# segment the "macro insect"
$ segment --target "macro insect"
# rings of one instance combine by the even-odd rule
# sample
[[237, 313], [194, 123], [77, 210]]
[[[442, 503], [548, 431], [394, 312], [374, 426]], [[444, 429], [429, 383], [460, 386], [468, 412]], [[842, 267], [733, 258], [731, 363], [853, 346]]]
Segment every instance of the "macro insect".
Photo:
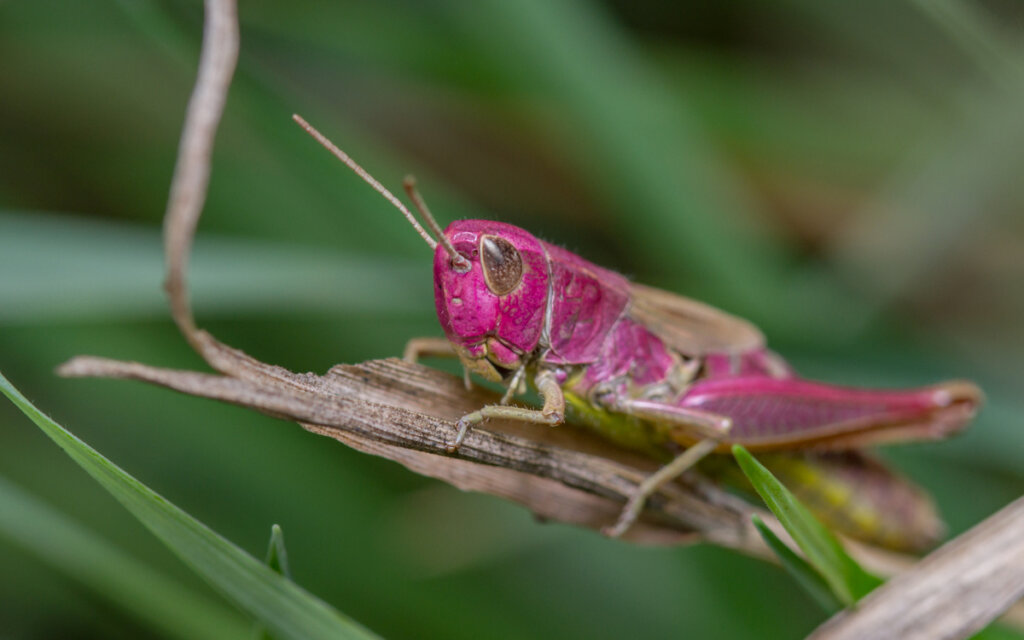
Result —
[[[401, 211], [434, 252], [433, 267], [436, 309], [445, 338], [411, 339], [404, 355], [411, 361], [426, 355], [454, 355], [462, 362], [468, 385], [470, 372], [508, 388], [500, 404], [484, 406], [460, 419], [447, 451], [456, 452], [470, 429], [493, 417], [559, 426], [569, 415], [619, 445], [654, 455], [667, 463], [638, 486], [607, 535], [619, 536], [636, 520], [646, 500], [664, 484], [696, 465], [729, 476], [721, 457], [735, 442], [758, 454], [774, 473], [803, 486], [796, 493], [843, 532], [894, 548], [917, 548], [931, 543], [940, 529], [927, 496], [862, 452], [863, 447], [891, 442], [941, 439], [965, 427], [982, 401], [981, 391], [969, 381], [951, 381], [909, 390], [860, 389], [802, 380], [781, 357], [767, 349], [763, 334], [751, 323], [700, 302], [633, 282], [510, 224], [486, 220], [458, 220], [442, 231], [409, 177], [403, 186], [434, 237], [425, 230], [402, 202], [297, 114], [295, 121]], [[528, 379], [544, 400], [540, 409], [509, 405]]]

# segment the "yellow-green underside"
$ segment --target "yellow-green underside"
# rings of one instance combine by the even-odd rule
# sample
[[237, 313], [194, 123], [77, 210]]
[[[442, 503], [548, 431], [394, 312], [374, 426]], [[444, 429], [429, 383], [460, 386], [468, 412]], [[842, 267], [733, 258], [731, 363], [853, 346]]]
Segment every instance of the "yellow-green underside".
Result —
[[[802, 452], [776, 452], [758, 454], [758, 459], [828, 527], [856, 539], [895, 550], [916, 550], [933, 543], [931, 532], [908, 530], [905, 521], [913, 518], [893, 518], [884, 511], [890, 505], [874, 503], [858, 490], [856, 483], [833, 472], [824, 461]], [[585, 426], [615, 444], [650, 456], [661, 461], [671, 460], [675, 443], [669, 436], [670, 426], [648, 422], [629, 415], [609, 412], [566, 389], [567, 413], [571, 422]], [[756, 499], [753, 489], [730, 456], [712, 453], [698, 466], [702, 473]]]

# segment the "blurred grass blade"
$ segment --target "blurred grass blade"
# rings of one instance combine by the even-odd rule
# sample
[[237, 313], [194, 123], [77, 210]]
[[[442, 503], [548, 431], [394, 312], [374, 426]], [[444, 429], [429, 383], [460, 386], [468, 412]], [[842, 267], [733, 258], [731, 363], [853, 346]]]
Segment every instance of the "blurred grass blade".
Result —
[[847, 554], [838, 541], [780, 482], [743, 447], [734, 444], [733, 453], [738, 463], [758, 493], [805, 554], [809, 563], [818, 571], [841, 602], [847, 606], [851, 605], [881, 583], [880, 579], [866, 572]]
[[[166, 318], [167, 304], [162, 288], [164, 261], [159, 228], [82, 219], [49, 213], [0, 211], [0, 273], [19, 275], [0, 279], [0, 324], [135, 316]], [[197, 307], [202, 308], [204, 317], [225, 312], [236, 314], [241, 310], [255, 312], [286, 308], [292, 311], [342, 311], [346, 313], [413, 312], [431, 307], [426, 263], [347, 255], [326, 249], [275, 242], [204, 236], [195, 249], [191, 280]]]
[[759, 516], [754, 515], [751, 520], [766, 543], [776, 554], [784, 568], [809, 595], [816, 602], [829, 614], [833, 614], [843, 608], [843, 603], [839, 600], [821, 575], [803, 558], [798, 555], [775, 534], [763, 521]]
[[504, 74], [504, 81], [528, 91], [543, 91], [546, 99], [555, 98], [568, 114], [559, 126], [573, 129], [573, 145], [566, 149], [574, 164], [587, 172], [590, 183], [611, 208], [630, 212], [618, 229], [623, 239], [635, 247], [635, 259], [655, 273], [698, 273], [717, 284], [712, 294], [744, 310], [756, 309], [760, 318], [775, 308], [765, 291], [776, 289], [774, 284], [785, 270], [782, 255], [762, 225], [744, 185], [707, 136], [703, 124], [689, 113], [689, 106], [665, 88], [664, 80], [607, 12], [596, 4], [578, 0], [501, 2], [490, 0], [476, 3], [447, 2], [448, 10], [493, 61], [493, 73]]
[[133, 558], [28, 493], [0, 477], [0, 536], [33, 553], [46, 562], [112, 602], [163, 636], [185, 640], [202, 639], [216, 640], [245, 637], [249, 625], [234, 611], [207, 600]]
[[76, 462], [106, 489], [186, 563], [233, 602], [259, 620], [278, 637], [300, 639], [374, 638], [374, 635], [229, 542], [151, 490], [64, 429], [35, 407], [0, 373], [0, 390]]
[[1015, 51], [982, 6], [957, 0], [910, 0], [910, 4], [916, 7], [946, 33], [996, 84], [1013, 92], [1017, 92], [1024, 86], [1020, 63], [1020, 51]]

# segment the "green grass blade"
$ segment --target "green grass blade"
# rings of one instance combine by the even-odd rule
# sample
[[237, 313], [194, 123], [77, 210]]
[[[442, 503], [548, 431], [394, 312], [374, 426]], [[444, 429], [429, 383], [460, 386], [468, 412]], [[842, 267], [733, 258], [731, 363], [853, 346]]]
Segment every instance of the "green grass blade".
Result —
[[0, 390], [28, 417], [186, 563], [235, 604], [255, 617], [279, 638], [310, 639], [363, 639], [377, 637], [226, 540], [148, 488], [60, 426], [30, 403], [1, 373]]
[[245, 637], [249, 625], [235, 612], [193, 593], [184, 586], [141, 563], [0, 476], [0, 536], [31, 552], [55, 568], [113, 602], [138, 620], [170, 638], [219, 640]]
[[[266, 565], [275, 572], [290, 579], [291, 575], [287, 558], [282, 529], [278, 524], [273, 524], [271, 530], [271, 535], [265, 560]], [[257, 622], [254, 627], [252, 636], [257, 640], [275, 640], [261, 623]]]
[[846, 553], [839, 542], [772, 474], [741, 446], [734, 444], [733, 453], [738, 463], [758, 493], [807, 557], [808, 562], [819, 572], [840, 601], [849, 606], [881, 583], [880, 579], [866, 572]]
[[763, 521], [759, 516], [754, 515], [751, 520], [766, 543], [778, 557], [783, 567], [810, 596], [817, 603], [828, 613], [832, 614], [842, 609], [844, 605], [836, 596], [825, 581], [821, 574], [814, 570], [806, 560], [797, 554], [778, 537]]
[[273, 524], [271, 530], [271, 536], [265, 561], [265, 564], [275, 572], [286, 577], [291, 578], [291, 574], [284, 541], [282, 528], [277, 524]]
[[988, 75], [996, 84], [1013, 92], [1020, 91], [1024, 77], [1021, 73], [1019, 52], [1014, 50], [992, 19], [981, 6], [956, 0], [911, 0], [910, 4], [916, 7], [946, 33], [955, 44], [976, 63], [977, 67]]
[[1020, 640], [1024, 639], [1024, 632], [1009, 626], [995, 623], [971, 636], [971, 640]]

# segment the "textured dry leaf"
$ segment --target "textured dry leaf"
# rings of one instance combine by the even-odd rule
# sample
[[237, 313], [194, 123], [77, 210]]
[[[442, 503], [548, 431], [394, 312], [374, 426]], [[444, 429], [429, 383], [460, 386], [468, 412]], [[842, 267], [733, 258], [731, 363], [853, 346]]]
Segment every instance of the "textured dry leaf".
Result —
[[[210, 362], [227, 376], [161, 369], [138, 364], [87, 357], [77, 357], [60, 368], [61, 375], [115, 377], [150, 382], [190, 394], [227, 401], [300, 422], [308, 430], [331, 437], [360, 450], [397, 461], [418, 473], [440, 479], [462, 489], [490, 493], [518, 502], [546, 519], [599, 528], [614, 521], [627, 495], [656, 465], [651, 461], [616, 448], [580, 429], [548, 427], [509, 421], [493, 421], [484, 429], [473, 429], [456, 455], [444, 450], [455, 429], [454, 420], [498, 396], [483, 389], [466, 390], [459, 379], [439, 371], [393, 359], [337, 366], [325, 375], [297, 374], [257, 361], [199, 331], [195, 341]], [[671, 485], [652, 504], [649, 515], [626, 538], [634, 541], [663, 544], [693, 542], [698, 537], [754, 551], [761, 549], [759, 538], [749, 525], [750, 505], [714, 487], [695, 480], [688, 484]]]

